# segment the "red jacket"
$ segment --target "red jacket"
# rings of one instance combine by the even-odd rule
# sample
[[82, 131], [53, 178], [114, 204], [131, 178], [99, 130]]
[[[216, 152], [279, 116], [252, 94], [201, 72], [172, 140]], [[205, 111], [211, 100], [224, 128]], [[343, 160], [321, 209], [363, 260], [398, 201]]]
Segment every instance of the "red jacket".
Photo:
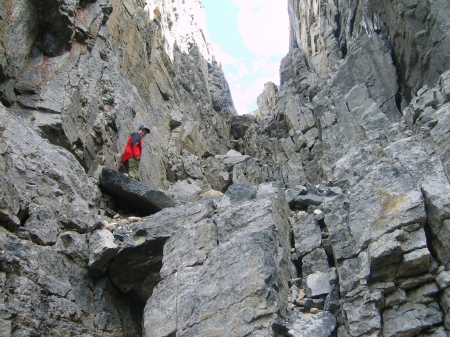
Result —
[[123, 164], [129, 159], [133, 157], [138, 157], [139, 161], [141, 156], [142, 150], [142, 142], [139, 133], [135, 132], [128, 138], [125, 148], [124, 152], [122, 155], [122, 164]]

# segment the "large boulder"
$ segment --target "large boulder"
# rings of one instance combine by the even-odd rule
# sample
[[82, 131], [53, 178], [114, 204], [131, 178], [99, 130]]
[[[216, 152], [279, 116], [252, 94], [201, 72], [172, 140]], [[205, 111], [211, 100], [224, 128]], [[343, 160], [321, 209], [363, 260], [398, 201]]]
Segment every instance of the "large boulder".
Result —
[[[288, 279], [293, 276], [292, 266], [289, 260], [289, 226], [287, 220], [287, 205], [284, 198], [284, 193], [271, 184], [271, 194], [268, 187], [263, 185], [264, 193], [258, 193], [259, 187], [247, 183], [237, 184], [225, 195], [215, 201], [217, 209], [212, 222], [207, 219], [194, 223], [170, 238], [164, 248], [163, 267], [160, 274], [163, 278], [153, 291], [144, 310], [144, 337], [173, 335], [198, 336], [221, 335], [226, 323], [228, 335], [256, 335], [262, 331], [276, 331], [283, 323], [286, 312], [286, 301], [288, 294]], [[243, 190], [247, 193], [236, 193]], [[225, 324], [223, 318], [227, 317]]]
[[128, 204], [131, 208], [136, 209], [148, 215], [155, 213], [165, 208], [176, 206], [176, 202], [161, 190], [148, 186], [110, 168], [104, 168], [100, 176], [100, 185], [103, 190], [112, 195], [118, 198], [122, 201]]

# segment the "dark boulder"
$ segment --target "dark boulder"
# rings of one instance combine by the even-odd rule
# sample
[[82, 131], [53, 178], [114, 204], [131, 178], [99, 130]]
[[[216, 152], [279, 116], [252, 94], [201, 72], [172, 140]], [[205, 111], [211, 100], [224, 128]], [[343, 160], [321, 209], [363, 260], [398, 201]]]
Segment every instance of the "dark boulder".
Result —
[[176, 206], [176, 202], [161, 190], [149, 186], [130, 178], [124, 174], [118, 172], [110, 168], [104, 167], [100, 176], [100, 187], [106, 192], [126, 203], [132, 208], [140, 211], [147, 215], [155, 213], [165, 208]]
[[315, 206], [319, 206], [322, 202], [323, 201], [323, 197], [312, 194], [308, 194], [304, 195], [297, 195], [289, 204], [289, 205], [291, 209], [296, 208], [306, 208], [311, 205]]

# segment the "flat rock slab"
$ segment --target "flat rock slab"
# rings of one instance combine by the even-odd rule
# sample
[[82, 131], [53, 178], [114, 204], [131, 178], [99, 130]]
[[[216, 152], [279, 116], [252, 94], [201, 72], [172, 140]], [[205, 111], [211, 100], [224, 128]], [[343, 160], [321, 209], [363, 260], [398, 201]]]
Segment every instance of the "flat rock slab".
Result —
[[165, 208], [176, 206], [176, 202], [161, 190], [148, 186], [110, 168], [104, 167], [100, 176], [100, 187], [106, 192], [118, 198], [122, 201], [126, 203], [132, 208], [137, 209], [147, 214], [153, 214]]
[[321, 204], [323, 200], [323, 197], [312, 194], [309, 194], [305, 195], [297, 195], [290, 204], [291, 207], [307, 207], [311, 205], [315, 205], [317, 206]]
[[228, 165], [235, 165], [244, 162], [250, 158], [251, 158], [250, 156], [246, 155], [241, 155], [239, 156], [231, 156], [224, 159], [223, 162]]

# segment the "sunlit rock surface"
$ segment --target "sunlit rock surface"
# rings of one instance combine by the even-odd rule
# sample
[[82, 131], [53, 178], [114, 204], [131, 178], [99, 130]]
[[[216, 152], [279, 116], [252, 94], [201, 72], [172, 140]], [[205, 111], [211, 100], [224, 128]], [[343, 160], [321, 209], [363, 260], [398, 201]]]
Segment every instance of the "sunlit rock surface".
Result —
[[[450, 330], [450, 70], [448, 25], [450, 12], [448, 1], [333, 1], [289, 0], [290, 50], [280, 65], [280, 85], [267, 83], [258, 99], [258, 109], [254, 115], [236, 116], [228, 84], [210, 46], [201, 0], [127, 0], [65, 1], [5, 0], [0, 5], [0, 336], [300, 336], [347, 337], [372, 336], [446, 337]], [[142, 185], [121, 174], [120, 156], [129, 134], [144, 122], [152, 131], [145, 139], [140, 169]], [[143, 189], [132, 189], [125, 194], [109, 195], [99, 188], [99, 176], [104, 167], [134, 186], [156, 190], [167, 203], [133, 206]]]

